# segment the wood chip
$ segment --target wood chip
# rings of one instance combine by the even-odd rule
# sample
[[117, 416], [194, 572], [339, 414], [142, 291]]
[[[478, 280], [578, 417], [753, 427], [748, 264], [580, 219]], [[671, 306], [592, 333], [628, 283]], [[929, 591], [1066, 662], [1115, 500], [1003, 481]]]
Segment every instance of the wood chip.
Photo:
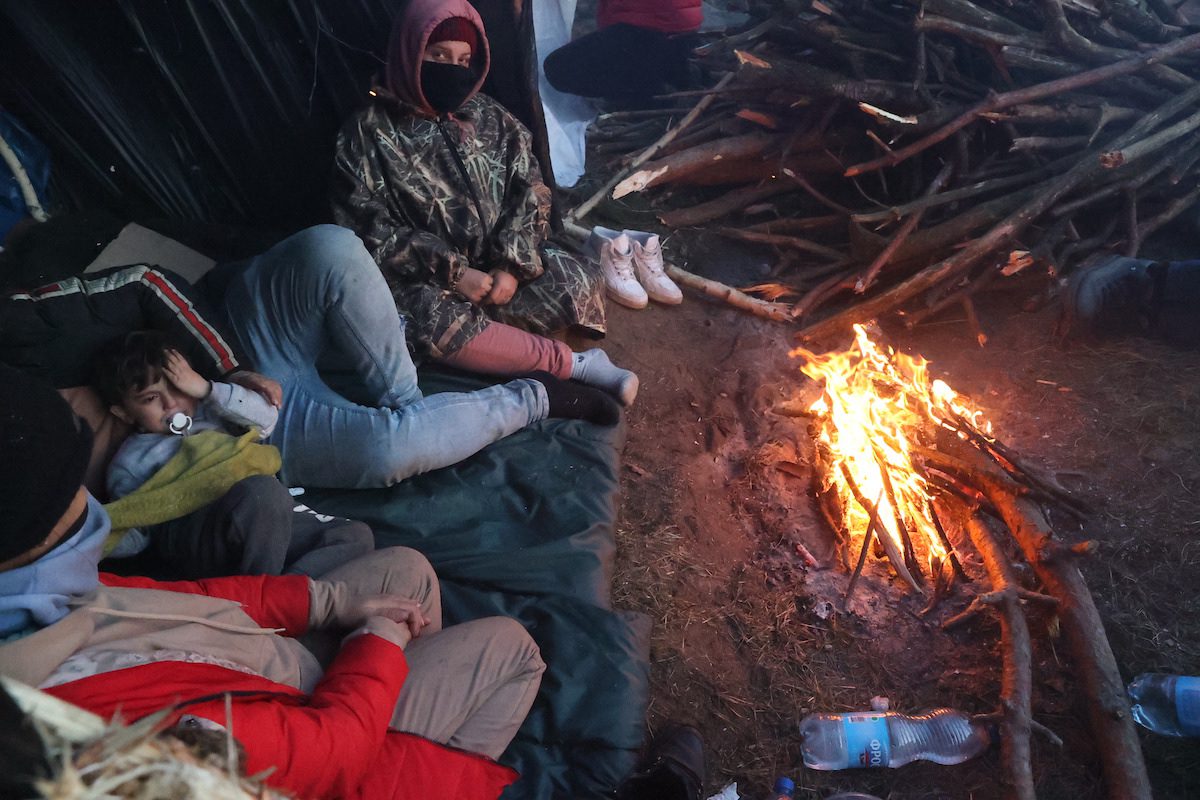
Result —
[[772, 65], [763, 59], [748, 52], [740, 50], [735, 50], [734, 53], [741, 65], [747, 65], [761, 69], [772, 69]]

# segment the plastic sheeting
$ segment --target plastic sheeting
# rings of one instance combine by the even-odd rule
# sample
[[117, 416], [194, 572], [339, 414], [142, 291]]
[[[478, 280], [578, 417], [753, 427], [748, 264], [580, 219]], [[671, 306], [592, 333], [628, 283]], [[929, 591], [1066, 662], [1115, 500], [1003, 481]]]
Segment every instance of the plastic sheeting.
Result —
[[549, 84], [541, 67], [547, 55], [570, 41], [577, 0], [533, 0], [533, 11], [538, 71], [538, 85], [544, 112], [550, 155], [555, 180], [559, 186], [575, 186], [585, 169], [586, 129], [596, 115], [596, 108], [588, 99], [560, 92]]
[[[39, 202], [43, 203], [50, 172], [49, 151], [14, 117], [0, 108], [0, 136], [6, 143], [19, 164], [24, 170], [34, 193]], [[29, 210], [20, 185], [5, 161], [0, 158], [0, 245], [4, 241], [6, 234], [21, 219], [29, 216]]]
[[[325, 197], [337, 128], [350, 113], [365, 102], [372, 76], [380, 71], [391, 23], [401, 0], [169, 0], [114, 0], [107, 2], [0, 0], [0, 103], [17, 115], [52, 150], [56, 180], [68, 207], [104, 207], [126, 216], [265, 225], [290, 230], [326, 217]], [[531, 15], [520, 0], [475, 0], [494, 46], [492, 75], [485, 89], [531, 127], [544, 162], [545, 138], [535, 86]]]

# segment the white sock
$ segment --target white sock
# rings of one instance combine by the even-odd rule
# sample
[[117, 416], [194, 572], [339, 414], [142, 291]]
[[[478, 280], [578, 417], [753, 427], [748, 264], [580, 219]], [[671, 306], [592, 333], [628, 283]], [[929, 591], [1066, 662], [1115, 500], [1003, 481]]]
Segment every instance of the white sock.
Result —
[[639, 378], [634, 372], [618, 367], [612, 363], [606, 352], [598, 348], [593, 348], [580, 353], [573, 353], [570, 379], [607, 391], [614, 396], [625, 406], [631, 406], [639, 390]]

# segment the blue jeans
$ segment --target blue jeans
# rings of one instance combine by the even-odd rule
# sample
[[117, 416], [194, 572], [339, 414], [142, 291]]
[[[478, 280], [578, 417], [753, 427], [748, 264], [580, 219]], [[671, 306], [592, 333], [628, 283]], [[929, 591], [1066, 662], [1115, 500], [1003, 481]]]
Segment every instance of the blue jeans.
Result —
[[[417, 384], [416, 370], [405, 343], [404, 326], [382, 274], [355, 233], [335, 225], [320, 225], [297, 233], [262, 254], [244, 262], [219, 268], [227, 273], [223, 308], [226, 326], [256, 370], [281, 382], [284, 396], [278, 424], [267, 441], [280, 449], [283, 461], [281, 476], [288, 485], [340, 488], [364, 488], [391, 485], [409, 476], [457, 463], [491, 443], [547, 416], [548, 404], [543, 385], [525, 378], [476, 391], [423, 396]], [[352, 372], [367, 394], [368, 406], [352, 402], [327, 386], [315, 366], [320, 353], [332, 349], [339, 367]]]

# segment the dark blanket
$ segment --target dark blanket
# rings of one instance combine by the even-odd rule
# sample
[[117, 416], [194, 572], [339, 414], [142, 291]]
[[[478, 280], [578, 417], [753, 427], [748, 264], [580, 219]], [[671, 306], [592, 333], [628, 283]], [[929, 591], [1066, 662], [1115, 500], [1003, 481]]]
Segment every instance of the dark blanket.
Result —
[[[503, 795], [508, 800], [604, 797], [630, 768], [641, 742], [648, 695], [648, 620], [640, 615], [613, 613], [609, 601], [618, 482], [618, 454], [625, 430], [556, 420], [541, 422], [497, 443], [457, 466], [409, 479], [391, 489], [348, 491], [310, 491], [302, 498], [320, 511], [365, 521], [374, 529], [379, 546], [404, 545], [418, 549], [430, 559], [441, 579], [446, 624], [492, 615], [506, 615], [520, 619], [538, 643], [547, 666], [540, 693], [525, 725], [501, 760], [522, 772], [522, 779]], [[482, 384], [460, 374], [437, 373], [422, 376], [422, 388], [428, 392], [476, 388]]]

